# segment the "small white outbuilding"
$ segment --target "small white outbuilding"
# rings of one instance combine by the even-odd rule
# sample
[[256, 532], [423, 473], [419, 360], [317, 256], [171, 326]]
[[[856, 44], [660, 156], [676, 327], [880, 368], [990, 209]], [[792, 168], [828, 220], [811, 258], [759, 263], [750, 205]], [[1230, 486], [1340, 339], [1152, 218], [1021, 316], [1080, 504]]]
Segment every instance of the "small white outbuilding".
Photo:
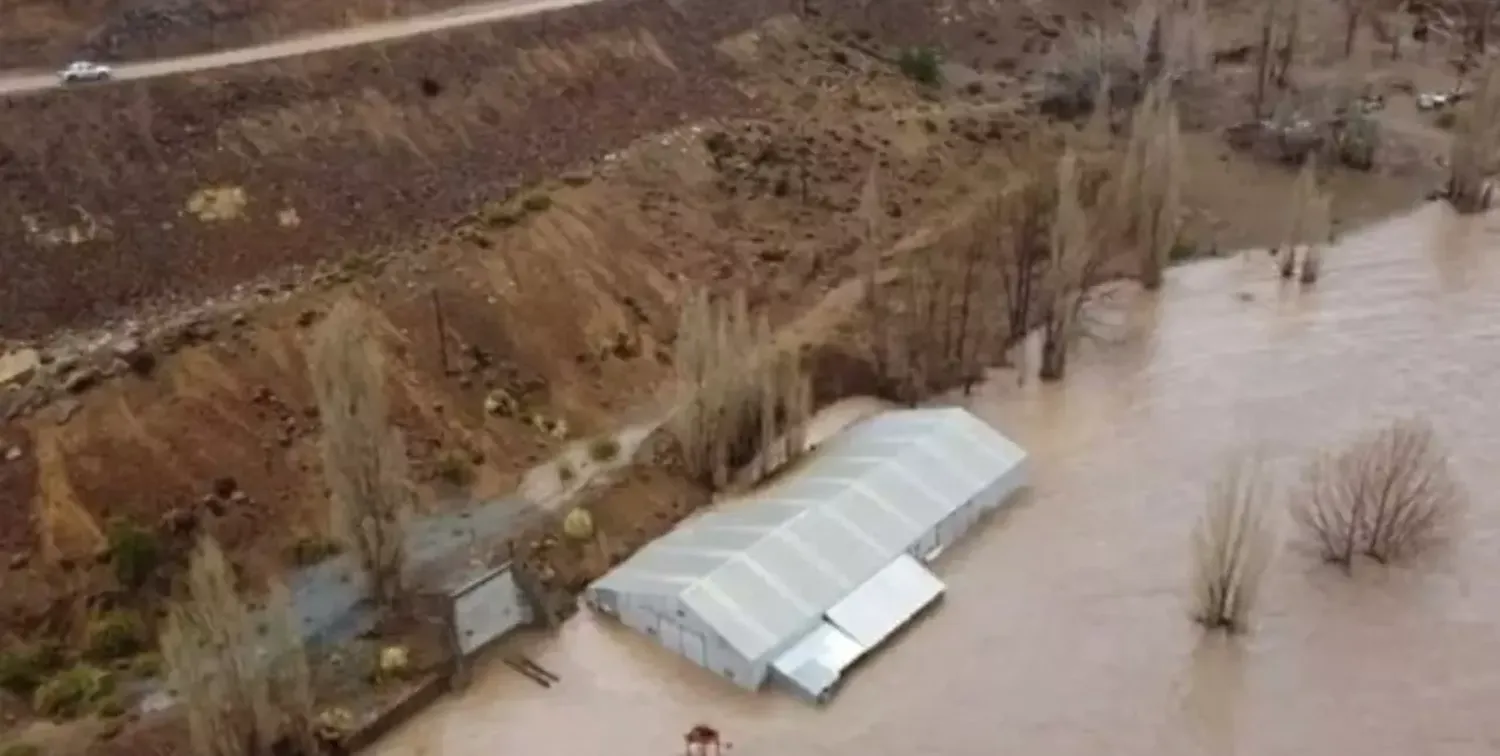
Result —
[[655, 638], [660, 645], [747, 689], [759, 689], [770, 676], [806, 698], [822, 700], [832, 693], [842, 674], [943, 594], [944, 584], [925, 567], [988, 512], [997, 508], [1028, 483], [1027, 453], [993, 428], [961, 408], [892, 410], [851, 426], [784, 475], [748, 497], [697, 516], [648, 545], [590, 586], [585, 595], [587, 605]]

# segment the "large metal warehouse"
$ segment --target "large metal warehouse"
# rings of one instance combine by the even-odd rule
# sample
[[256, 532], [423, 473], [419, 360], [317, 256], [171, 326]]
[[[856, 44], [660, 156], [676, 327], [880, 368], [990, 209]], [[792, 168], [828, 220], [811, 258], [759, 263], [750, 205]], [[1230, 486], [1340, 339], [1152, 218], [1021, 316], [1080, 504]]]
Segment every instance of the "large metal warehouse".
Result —
[[831, 694], [843, 673], [939, 597], [946, 586], [924, 566], [963, 535], [983, 514], [998, 507], [1028, 481], [1026, 454], [1020, 447], [962, 408], [895, 410], [861, 421], [830, 440], [792, 470], [749, 497], [698, 515], [644, 548], [590, 586], [584, 597], [589, 606], [655, 638], [662, 646], [743, 687], [758, 690], [769, 676], [804, 697], [821, 701]]

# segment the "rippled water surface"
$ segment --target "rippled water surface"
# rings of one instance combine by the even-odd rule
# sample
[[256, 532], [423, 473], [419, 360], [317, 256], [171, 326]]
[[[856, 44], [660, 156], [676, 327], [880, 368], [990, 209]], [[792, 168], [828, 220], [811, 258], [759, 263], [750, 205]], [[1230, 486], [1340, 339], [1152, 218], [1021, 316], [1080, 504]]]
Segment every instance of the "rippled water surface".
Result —
[[[1084, 346], [1063, 386], [1019, 385], [1014, 374], [997, 374], [974, 408], [1034, 453], [1035, 493], [938, 565], [951, 590], [942, 608], [861, 668], [832, 705], [819, 711], [775, 694], [745, 695], [625, 631], [582, 617], [531, 651], [564, 682], [545, 691], [494, 661], [463, 695], [451, 697], [382, 743], [379, 754], [605, 754], [627, 756], [681, 753], [681, 733], [698, 721], [713, 723], [744, 754], [918, 754], [1141, 755], [1305, 754], [1433, 756], [1500, 753], [1500, 507], [1491, 491], [1500, 490], [1500, 219], [1456, 221], [1437, 205], [1348, 237], [1326, 260], [1323, 281], [1312, 291], [1281, 283], [1263, 252], [1179, 269], [1160, 298], [1138, 302], [1125, 335]], [[1260, 445], [1290, 486], [1298, 458], [1389, 415], [1419, 413], [1435, 423], [1475, 501], [1447, 550], [1407, 569], [1360, 569], [1351, 581], [1288, 546], [1273, 565], [1255, 632], [1233, 642], [1204, 637], [1186, 617], [1187, 542], [1215, 465], [1249, 445]]]

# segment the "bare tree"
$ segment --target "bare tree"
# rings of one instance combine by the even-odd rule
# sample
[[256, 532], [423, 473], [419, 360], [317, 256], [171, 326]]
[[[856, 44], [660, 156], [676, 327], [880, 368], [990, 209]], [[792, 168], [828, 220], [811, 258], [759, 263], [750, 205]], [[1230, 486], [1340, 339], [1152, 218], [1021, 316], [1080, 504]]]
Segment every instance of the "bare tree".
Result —
[[1493, 23], [1496, 4], [1494, 0], [1465, 0], [1462, 6], [1465, 18], [1465, 51], [1474, 57], [1483, 57], [1487, 50], [1488, 33]]
[[982, 377], [983, 367], [997, 358], [1007, 344], [997, 326], [1006, 313], [1009, 281], [1005, 275], [1015, 275], [1016, 285], [1029, 292], [1031, 271], [1007, 264], [1006, 233], [995, 228], [1007, 218], [1003, 201], [984, 204], [963, 224], [929, 246], [912, 252], [892, 265], [896, 283], [881, 295], [881, 301], [870, 304], [871, 342], [885, 398], [913, 405], [941, 391], [962, 387], [967, 390]]
[[[1004, 337], [1007, 344], [1024, 339], [1030, 329], [1035, 315], [1039, 273], [1049, 256], [1048, 247], [1051, 222], [1055, 205], [1055, 189], [1048, 175], [1039, 175], [1027, 166], [1019, 171], [1002, 193], [996, 212], [998, 230], [1002, 236], [998, 258], [997, 273], [1005, 308], [1006, 333]], [[1050, 175], [1053, 168], [1049, 165], [1045, 170]]]
[[1453, 139], [1450, 158], [1450, 174], [1446, 197], [1459, 213], [1475, 213], [1484, 211], [1490, 206], [1491, 192], [1489, 173], [1494, 163], [1496, 152], [1500, 147], [1500, 74], [1493, 66], [1484, 72], [1478, 93], [1465, 112], [1460, 115]]
[[[1290, 70], [1294, 61], [1300, 36], [1302, 9], [1301, 0], [1290, 0], [1281, 43], [1278, 52], [1278, 58], [1274, 78], [1279, 89], [1286, 90], [1290, 83]], [[1363, 0], [1344, 0], [1350, 3], [1360, 2]]]
[[1042, 317], [1043, 345], [1039, 376], [1044, 380], [1059, 380], [1064, 377], [1069, 348], [1080, 331], [1080, 318], [1089, 290], [1098, 283], [1104, 258], [1085, 206], [1081, 173], [1076, 155], [1069, 149], [1059, 161], [1057, 171], [1057, 203], [1051, 227], [1048, 258], [1042, 288]]
[[322, 447], [324, 470], [331, 496], [333, 530], [359, 560], [375, 599], [386, 609], [400, 609], [406, 596], [405, 576], [404, 525], [415, 503], [403, 441], [390, 425], [383, 358], [363, 309], [353, 299], [337, 303], [318, 329], [308, 358], [323, 429]]
[[[864, 248], [864, 300], [872, 334], [878, 336], [884, 333], [884, 326], [881, 317], [885, 304], [881, 301], [880, 278], [883, 267], [883, 258], [880, 240], [881, 203], [878, 182], [878, 164], [872, 162], [863, 185], [858, 210], [861, 232], [860, 242]], [[886, 367], [881, 361], [885, 352], [882, 344], [875, 343], [872, 350], [876, 375], [886, 375]]]
[[1368, 0], [1340, 0], [1343, 6], [1345, 24], [1344, 28], [1343, 49], [1344, 57], [1349, 58], [1353, 53], [1359, 25], [1364, 16]]
[[1285, 213], [1285, 226], [1280, 247], [1286, 256], [1281, 260], [1281, 273], [1284, 278], [1291, 278], [1295, 273], [1297, 248], [1302, 248], [1301, 283], [1308, 285], [1315, 283], [1320, 275], [1322, 249], [1329, 239], [1331, 220], [1331, 199], [1318, 187], [1316, 161], [1310, 157], [1303, 165], [1295, 182]]
[[1251, 458], [1236, 460], [1226, 465], [1210, 488], [1206, 509], [1193, 535], [1192, 607], [1194, 619], [1206, 628], [1234, 633], [1244, 631], [1255, 608], [1265, 573], [1274, 551], [1275, 535], [1264, 516], [1272, 493], [1271, 486], [1258, 462]]
[[290, 745], [313, 753], [311, 721], [312, 697], [306, 655], [284, 586], [275, 588], [263, 622], [267, 630], [263, 638], [257, 631], [251, 614], [236, 588], [233, 569], [215, 541], [205, 538], [196, 549], [186, 576], [186, 598], [169, 609], [159, 644], [168, 683], [184, 704], [194, 753], [204, 756], [268, 756]]
[[[773, 347], [772, 332], [765, 316], [752, 318], [743, 290], [726, 299], [717, 301], [704, 292], [692, 297], [684, 307], [674, 348], [679, 401], [665, 428], [677, 443], [687, 474], [716, 489], [728, 483], [732, 472], [760, 457], [784, 464], [799, 456], [803, 448], [802, 434], [811, 411], [811, 386], [796, 355]], [[762, 467], [763, 475], [774, 471], [774, 467]]]
[[1355, 556], [1361, 553], [1382, 564], [1397, 560], [1438, 539], [1448, 520], [1464, 502], [1464, 493], [1450, 471], [1445, 454], [1428, 424], [1414, 420], [1400, 420], [1368, 433], [1338, 453], [1323, 453], [1307, 466], [1304, 490], [1292, 511], [1297, 522], [1310, 535], [1324, 559], [1350, 570]]
[[1257, 78], [1252, 103], [1253, 114], [1256, 119], [1263, 118], [1266, 90], [1272, 75], [1272, 53], [1276, 27], [1276, 3], [1267, 1], [1264, 6], [1259, 41], [1257, 47]]
[[1141, 265], [1141, 282], [1146, 288], [1153, 290], [1161, 287], [1165, 269], [1179, 240], [1181, 208], [1180, 195], [1184, 171], [1176, 109], [1167, 82], [1160, 82], [1151, 87], [1133, 114], [1129, 139], [1121, 163], [1111, 184], [1113, 201], [1112, 216], [1104, 220], [1114, 224], [1117, 237], [1134, 246]]

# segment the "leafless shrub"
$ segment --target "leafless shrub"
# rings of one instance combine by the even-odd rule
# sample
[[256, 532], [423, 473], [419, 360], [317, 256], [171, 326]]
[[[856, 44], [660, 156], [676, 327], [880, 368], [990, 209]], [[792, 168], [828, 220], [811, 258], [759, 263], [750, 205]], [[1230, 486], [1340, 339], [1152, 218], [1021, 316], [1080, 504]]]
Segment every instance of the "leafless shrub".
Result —
[[323, 427], [322, 451], [325, 476], [331, 493], [332, 519], [335, 533], [358, 558], [375, 597], [386, 608], [398, 607], [404, 597], [404, 524], [414, 505], [404, 444], [390, 426], [383, 359], [361, 306], [350, 299], [336, 305], [318, 328], [309, 356], [310, 371]]
[[206, 756], [264, 756], [285, 752], [288, 745], [303, 753], [315, 753], [311, 730], [312, 694], [306, 655], [285, 587], [275, 587], [265, 615], [265, 633], [258, 633], [251, 614], [236, 589], [233, 570], [221, 549], [209, 538], [198, 546], [187, 573], [185, 598], [170, 609], [163, 626], [160, 645], [167, 681], [185, 707], [194, 753]]
[[[675, 345], [675, 360], [680, 403], [665, 427], [676, 440], [687, 473], [715, 489], [726, 484], [732, 471], [763, 454], [789, 462], [797, 457], [803, 448], [802, 433], [811, 410], [811, 387], [796, 356], [772, 348], [772, 333], [766, 317], [751, 318], [743, 291], [725, 300], [714, 300], [704, 293], [693, 297], [684, 308]], [[785, 448], [770, 449], [765, 446], [780, 444]]]
[[1228, 463], [1211, 486], [1205, 511], [1193, 535], [1192, 607], [1194, 619], [1206, 628], [1234, 633], [1244, 631], [1255, 608], [1264, 576], [1274, 550], [1275, 537], [1265, 518], [1266, 507], [1272, 494], [1271, 485], [1257, 461], [1247, 458]]
[[1446, 457], [1429, 424], [1415, 420], [1400, 420], [1368, 433], [1343, 450], [1319, 455], [1305, 470], [1305, 488], [1292, 511], [1297, 522], [1310, 535], [1324, 559], [1350, 570], [1355, 556], [1361, 553], [1382, 564], [1400, 559], [1437, 540], [1448, 520], [1464, 502], [1464, 493], [1450, 471]]
[[1500, 73], [1492, 66], [1484, 75], [1476, 96], [1459, 118], [1454, 134], [1450, 157], [1450, 176], [1447, 189], [1447, 199], [1459, 213], [1475, 213], [1484, 211], [1490, 206], [1491, 188], [1488, 178], [1500, 143]]

